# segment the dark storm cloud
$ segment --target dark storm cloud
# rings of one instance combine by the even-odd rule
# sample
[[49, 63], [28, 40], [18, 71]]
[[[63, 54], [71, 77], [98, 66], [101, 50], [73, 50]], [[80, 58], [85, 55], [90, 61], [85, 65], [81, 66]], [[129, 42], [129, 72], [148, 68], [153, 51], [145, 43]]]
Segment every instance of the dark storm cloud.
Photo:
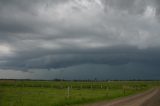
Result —
[[[91, 50], [75, 50], [66, 51], [68, 50], [62, 51], [57, 51], [55, 52], [51, 51], [43, 52], [43, 50], [39, 51], [35, 51], [33, 54], [34, 51], [25, 53], [24, 52], [20, 53], [19, 54], [18, 56], [11, 59], [3, 65], [8, 67], [1, 67], [6, 68], [16, 69], [17, 68], [24, 69], [41, 68], [46, 69], [59, 68], [63, 68], [81, 64], [89, 64], [87, 63], [95, 64], [99, 64], [118, 65], [122, 65], [131, 63], [135, 63], [146, 64], [147, 66], [152, 65], [150, 66], [156, 65], [160, 65], [160, 59], [159, 52], [160, 54], [159, 48], [154, 49], [140, 50], [136, 49], [138, 48], [130, 47], [123, 48], [121, 47], [115, 47], [110, 48], [107, 48]], [[32, 55], [29, 54], [31, 54], [32, 52]]]
[[1, 0], [0, 5], [0, 69], [7, 69], [24, 70], [29, 69], [45, 69], [73, 67], [77, 65], [88, 64], [104, 64], [112, 66], [119, 66], [132, 63], [137, 64], [144, 64], [144, 66], [151, 67], [160, 65], [160, 42], [159, 44], [160, 36], [159, 37], [160, 31], [159, 14], [160, 8], [158, 0], [85, 0], [26, 0]]

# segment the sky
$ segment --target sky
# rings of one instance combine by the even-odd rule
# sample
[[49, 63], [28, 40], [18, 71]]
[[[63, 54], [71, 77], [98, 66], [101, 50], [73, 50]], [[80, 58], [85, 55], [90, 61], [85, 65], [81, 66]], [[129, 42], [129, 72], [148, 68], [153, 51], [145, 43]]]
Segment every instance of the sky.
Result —
[[151, 79], [155, 80], [160, 79], [160, 0], [0, 0], [0, 79], [63, 79], [79, 79], [83, 80], [90, 79], [110, 80], [117, 79], [115, 80], [136, 79]]

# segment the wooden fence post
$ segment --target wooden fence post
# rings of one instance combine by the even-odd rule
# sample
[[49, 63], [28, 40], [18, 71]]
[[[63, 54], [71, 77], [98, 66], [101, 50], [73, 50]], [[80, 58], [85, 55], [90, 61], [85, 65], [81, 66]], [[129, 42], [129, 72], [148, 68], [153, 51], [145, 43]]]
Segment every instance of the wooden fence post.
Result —
[[70, 87], [68, 85], [67, 92], [67, 96], [69, 99], [70, 95]]

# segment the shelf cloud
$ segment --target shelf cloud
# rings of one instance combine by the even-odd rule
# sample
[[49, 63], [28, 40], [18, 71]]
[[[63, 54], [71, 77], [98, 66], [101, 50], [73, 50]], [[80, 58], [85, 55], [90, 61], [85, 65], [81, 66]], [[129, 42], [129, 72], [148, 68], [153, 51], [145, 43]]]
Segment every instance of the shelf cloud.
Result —
[[[118, 67], [122, 66], [130, 72], [137, 72], [139, 66], [142, 66], [145, 71], [146, 68], [146, 74], [151, 72], [160, 74], [159, 70], [160, 68], [160, 22], [160, 0], [44, 0], [0, 0], [0, 69], [5, 71], [10, 70], [26, 72], [26, 70], [33, 70], [37, 69], [42, 70], [58, 70], [62, 69], [67, 71], [69, 69], [74, 69], [77, 73], [82, 71], [74, 67], [85, 66], [86, 73], [91, 73], [90, 69], [84, 65], [88, 63], [90, 67], [105, 65], [113, 68], [105, 68], [98, 71], [105, 70], [114, 70], [114, 67]], [[133, 64], [135, 65], [128, 65]]]

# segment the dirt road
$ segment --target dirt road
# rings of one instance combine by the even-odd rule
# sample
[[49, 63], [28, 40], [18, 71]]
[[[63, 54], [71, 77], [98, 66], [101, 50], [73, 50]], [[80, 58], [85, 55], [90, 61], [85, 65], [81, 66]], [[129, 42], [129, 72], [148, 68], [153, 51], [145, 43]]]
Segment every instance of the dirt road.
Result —
[[105, 102], [97, 103], [89, 105], [86, 106], [160, 106], [160, 89], [153, 89], [144, 93], [139, 94], [132, 96], [124, 98], [117, 100], [115, 100], [111, 102]]

